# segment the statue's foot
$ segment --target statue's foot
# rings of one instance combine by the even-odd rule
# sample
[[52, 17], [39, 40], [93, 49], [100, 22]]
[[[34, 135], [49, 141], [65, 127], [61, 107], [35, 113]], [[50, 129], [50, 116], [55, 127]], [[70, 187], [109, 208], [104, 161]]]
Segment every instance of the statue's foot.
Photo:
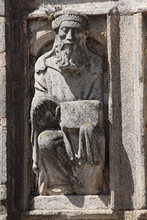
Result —
[[68, 185], [57, 185], [59, 186], [50, 187], [47, 191], [47, 195], [66, 195], [73, 194], [73, 189]]

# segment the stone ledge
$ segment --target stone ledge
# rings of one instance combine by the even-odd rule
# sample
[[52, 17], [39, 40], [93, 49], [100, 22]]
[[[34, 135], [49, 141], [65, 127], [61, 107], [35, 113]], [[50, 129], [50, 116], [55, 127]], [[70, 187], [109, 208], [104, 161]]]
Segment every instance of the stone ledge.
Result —
[[[72, 10], [74, 6], [74, 10], [84, 13], [87, 15], [106, 15], [110, 13], [110, 11], [113, 15], [113, 9], [115, 9], [115, 7], [119, 7], [118, 8], [120, 15], [132, 15], [138, 13], [147, 13], [147, 5], [143, 3], [139, 3], [139, 4], [134, 2], [134, 4], [125, 4], [123, 7], [118, 1], [117, 5], [115, 1], [105, 2], [98, 2], [88, 3], [90, 2], [77, 4], [74, 3], [70, 5], [71, 4], [62, 4], [60, 0], [59, 3], [58, 1], [59, 4], [54, 4], [55, 11], [61, 10], [61, 9], [65, 10], [64, 9]], [[25, 14], [25, 18], [30, 19], [36, 19], [41, 18], [48, 19], [50, 14], [54, 13], [42, 8], [42, 10], [38, 9], [34, 10], [35, 11], [30, 12], [25, 11], [24, 16]]]
[[126, 211], [125, 214], [125, 220], [147, 220], [147, 210], [136, 210], [132, 211]]
[[36, 210], [25, 212], [24, 212], [22, 216], [22, 220], [29, 220], [29, 219], [33, 220], [54, 219], [59, 220], [57, 219], [63, 220], [70, 219], [77, 220], [81, 219], [80, 220], [84, 219], [87, 220], [96, 220], [100, 219], [100, 220], [104, 219], [109, 220], [113, 220], [117, 219], [116, 215], [114, 215], [113, 211], [110, 209], [106, 209], [108, 210], [82, 210], [84, 211], [75, 210], [63, 211], [65, 210], [56, 211], [40, 210]]
[[65, 211], [74, 210], [78, 211], [89, 210], [97, 210], [102, 209], [104, 210], [109, 208], [110, 200], [110, 196], [108, 195], [85, 195], [86, 196], [79, 195], [81, 196], [75, 195], [71, 195], [67, 196], [62, 195], [58, 196], [38, 196], [33, 198], [31, 202], [31, 209], [39, 210], [58, 211], [64, 210]]

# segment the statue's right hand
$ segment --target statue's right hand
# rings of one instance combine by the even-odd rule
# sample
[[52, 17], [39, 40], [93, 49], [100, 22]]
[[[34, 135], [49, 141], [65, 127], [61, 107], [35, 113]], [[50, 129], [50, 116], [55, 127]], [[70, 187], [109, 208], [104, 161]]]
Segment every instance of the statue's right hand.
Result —
[[46, 113], [45, 112], [49, 111], [50, 110], [46, 102], [43, 102], [39, 103], [36, 107], [35, 111], [37, 115], [41, 117], [42, 116]]

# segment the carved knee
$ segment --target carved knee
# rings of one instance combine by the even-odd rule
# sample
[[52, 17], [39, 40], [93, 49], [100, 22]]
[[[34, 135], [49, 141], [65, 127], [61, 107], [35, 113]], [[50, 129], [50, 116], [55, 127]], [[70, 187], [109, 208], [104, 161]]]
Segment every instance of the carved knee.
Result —
[[62, 131], [50, 130], [46, 130], [42, 132], [41, 132], [38, 137], [38, 141], [39, 149], [43, 149], [42, 150], [47, 148], [49, 151], [49, 149], [52, 150], [53, 150], [53, 149], [55, 146], [63, 144], [63, 135]]

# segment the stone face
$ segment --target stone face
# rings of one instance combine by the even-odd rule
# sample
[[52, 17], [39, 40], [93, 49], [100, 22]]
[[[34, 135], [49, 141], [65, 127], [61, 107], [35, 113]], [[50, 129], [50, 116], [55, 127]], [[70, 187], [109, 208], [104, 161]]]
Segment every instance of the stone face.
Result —
[[82, 196], [71, 195], [65, 196], [61, 195], [59, 196], [41, 196], [35, 197], [33, 201], [32, 202], [32, 209], [39, 210], [45, 210], [54, 211], [65, 210], [63, 211], [75, 210], [79, 211], [85, 210], [89, 211], [87, 210], [109, 209], [108, 207], [110, 203], [110, 197], [106, 195], [102, 195], [98, 197], [97, 195], [89, 196], [90, 195]]
[[[0, 67], [0, 117], [1, 119], [6, 117], [6, 68], [4, 67]], [[1, 62], [3, 62], [2, 60]]]
[[0, 54], [0, 67], [2, 67], [6, 66], [6, 53], [4, 52]]
[[84, 123], [96, 125], [99, 124], [100, 118], [101, 117], [98, 113], [101, 107], [99, 101], [89, 101], [85, 100], [85, 101], [64, 102], [60, 104], [61, 108], [61, 119], [60, 125], [61, 127], [74, 128], [80, 128]]
[[0, 52], [4, 52], [5, 50], [5, 18], [4, 17], [0, 17], [0, 31], [1, 35], [0, 48]]
[[1, 136], [0, 143], [1, 144], [0, 147], [1, 145], [0, 152], [0, 158], [1, 162], [0, 171], [0, 184], [4, 185], [5, 183], [6, 185], [7, 179], [7, 156], [6, 151], [7, 131], [7, 127], [0, 125], [0, 138]]
[[0, 3], [0, 15], [3, 16], [4, 16], [5, 12], [5, 4], [4, 0], [1, 0]]
[[7, 125], [7, 118], [6, 102], [6, 56], [5, 47], [6, 49], [5, 29], [5, 18], [3, 17], [5, 13], [4, 12], [4, 1], [0, 1], [0, 30], [1, 34], [0, 39], [0, 219], [5, 220], [7, 219], [7, 172], [7, 136], [8, 132]]

